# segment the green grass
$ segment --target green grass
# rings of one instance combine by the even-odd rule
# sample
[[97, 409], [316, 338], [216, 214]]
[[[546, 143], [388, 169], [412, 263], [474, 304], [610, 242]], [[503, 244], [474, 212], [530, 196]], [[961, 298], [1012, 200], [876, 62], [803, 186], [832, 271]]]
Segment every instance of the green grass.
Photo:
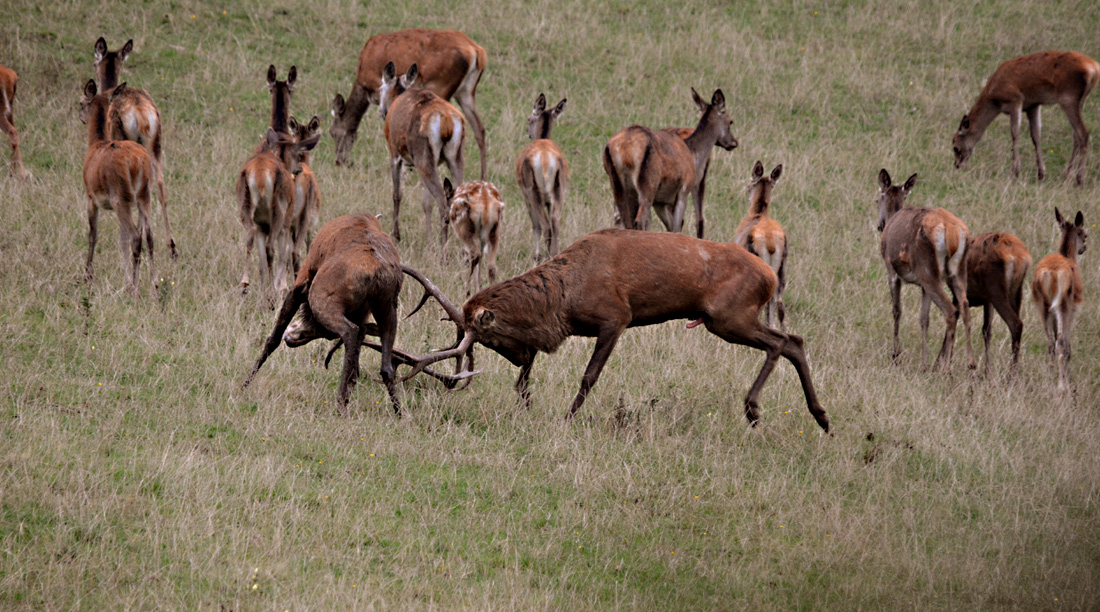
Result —
[[[1021, 371], [1009, 380], [1007, 331], [995, 323], [993, 375], [970, 379], [961, 341], [949, 376], [921, 367], [917, 289], [905, 288], [901, 365], [890, 365], [890, 298], [874, 229], [877, 171], [885, 166], [896, 179], [920, 173], [911, 204], [947, 207], [977, 232], [1011, 231], [1027, 244], [1036, 262], [1056, 246], [1052, 209], [1083, 210], [1091, 232], [1098, 215], [1097, 99], [1086, 103], [1086, 122], [1094, 132], [1088, 182], [1077, 189], [1060, 181], [1072, 147], [1069, 125], [1058, 109], [1047, 108], [1043, 141], [1049, 179], [1038, 185], [1028, 139], [1023, 136], [1023, 178], [1011, 179], [1007, 120], [992, 125], [965, 172], [953, 169], [949, 137], [988, 75], [1002, 59], [1044, 49], [1075, 49], [1095, 57], [1100, 5], [923, 1], [909, 8], [877, 3], [537, 3], [497, 0], [459, 9], [429, 0], [385, 6], [372, 3], [8, 2], [0, 31], [0, 61], [21, 74], [14, 115], [33, 182], [0, 181], [5, 231], [0, 236], [0, 337], [5, 338], [0, 389], [0, 609], [404, 609], [1093, 610], [1100, 607], [1100, 405], [1096, 253], [1082, 257], [1086, 294], [1074, 334], [1073, 397], [1057, 396], [1035, 310], [1027, 302]], [[788, 325], [804, 337], [819, 392], [836, 435], [824, 437], [808, 415], [793, 368], [781, 364], [762, 393], [762, 426], [749, 430], [739, 406], [764, 356], [673, 323], [625, 333], [575, 424], [562, 423], [593, 344], [577, 338], [535, 364], [531, 410], [516, 406], [513, 367], [486, 350], [477, 352], [481, 373], [466, 392], [448, 393], [430, 379], [403, 385], [404, 419], [393, 418], [370, 353], [346, 419], [333, 410], [339, 373], [319, 367], [327, 345], [277, 350], [248, 390], [238, 389], [275, 317], [256, 295], [239, 296], [243, 249], [234, 196], [235, 176], [268, 122], [267, 64], [300, 69], [291, 111], [301, 120], [320, 114], [327, 131], [332, 96], [349, 92], [358, 52], [369, 35], [407, 27], [462, 29], [489, 52], [477, 102], [488, 131], [489, 173], [507, 202], [499, 268], [504, 277], [526, 270], [534, 243], [513, 170], [535, 96], [570, 100], [553, 134], [574, 169], [563, 218], [563, 245], [612, 222], [612, 204], [599, 154], [610, 135], [632, 122], [658, 127], [696, 122], [689, 90], [724, 88], [740, 149], [715, 152], [707, 187], [707, 237], [728, 241], [747, 204], [745, 189], [754, 160], [785, 165], [771, 209], [789, 235]], [[76, 107], [100, 34], [113, 49], [135, 38], [124, 81], [150, 91], [164, 116], [168, 201], [181, 259], [167, 259], [161, 214], [155, 215], [161, 290], [132, 298], [126, 290], [113, 214], [102, 214], [94, 284], [81, 282], [87, 232], [81, 175], [86, 138]], [[382, 213], [389, 228], [391, 188], [380, 121], [372, 107], [360, 129], [349, 169], [336, 169], [327, 133], [314, 155], [326, 220], [345, 213]], [[401, 255], [457, 300], [463, 295], [458, 249], [452, 242], [448, 266], [423, 234], [418, 178], [407, 176]], [[400, 324], [398, 344], [417, 353], [446, 345], [454, 334], [430, 311]], [[930, 351], [937, 350], [943, 318], [933, 313]], [[468, 174], [477, 173], [473, 139], [465, 145]], [[973, 336], [980, 352], [980, 311], [973, 311]], [[403, 310], [419, 296], [406, 287]]]

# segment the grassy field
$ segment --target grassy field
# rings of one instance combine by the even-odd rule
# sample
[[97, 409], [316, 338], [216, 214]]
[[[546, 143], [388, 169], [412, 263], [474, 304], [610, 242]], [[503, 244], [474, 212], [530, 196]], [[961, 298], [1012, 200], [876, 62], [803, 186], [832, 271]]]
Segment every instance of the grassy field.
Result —
[[[910, 204], [946, 207], [977, 232], [1011, 231], [1025, 241], [1036, 262], [1056, 247], [1053, 207], [1083, 212], [1092, 233], [1100, 213], [1100, 93], [1085, 105], [1094, 144], [1083, 189], [1060, 181], [1071, 147], [1070, 127], [1059, 109], [1046, 109], [1044, 140], [1049, 179], [1037, 184], [1030, 144], [1023, 135], [1023, 177], [1011, 177], [1007, 119], [995, 122], [964, 172], [952, 168], [951, 134], [992, 70], [1006, 58], [1053, 47], [1099, 56], [1100, 4], [923, 1], [905, 9], [889, 3], [547, 2], [485, 1], [457, 10], [442, 2], [203, 3], [186, 0], [98, 3], [3, 0], [0, 61], [21, 74], [14, 114], [33, 181], [21, 184], [1, 175], [0, 366], [7, 374], [0, 390], [0, 610], [204, 609], [247, 610], [396, 609], [1097, 610], [1100, 606], [1100, 364], [1097, 252], [1082, 257], [1086, 296], [1074, 332], [1073, 395], [1057, 396], [1037, 313], [1027, 299], [1022, 367], [1009, 379], [1007, 330], [996, 321], [992, 375], [970, 378], [960, 340], [950, 375], [930, 371], [919, 360], [918, 289], [905, 287], [902, 363], [892, 366], [889, 294], [878, 250], [875, 176], [883, 166], [898, 180], [920, 173]], [[599, 158], [607, 139], [625, 125], [693, 125], [698, 117], [689, 92], [724, 89], [739, 149], [715, 152], [707, 187], [708, 238], [728, 241], [747, 204], [745, 189], [754, 160], [785, 165], [771, 208], [791, 241], [786, 303], [789, 329], [802, 336], [835, 435], [824, 436], [808, 415], [793, 367], [782, 363], [764, 388], [760, 428], [748, 428], [740, 404], [764, 356], [675, 322], [625, 333], [575, 424], [562, 422], [594, 342], [577, 338], [535, 363], [532, 409], [518, 408], [512, 388], [516, 369], [482, 348], [482, 373], [464, 393], [448, 393], [432, 380], [414, 380], [400, 389], [406, 416], [394, 418], [377, 377], [378, 357], [366, 352], [349, 419], [335, 414], [337, 371], [320, 368], [326, 345], [277, 351], [248, 390], [238, 389], [275, 317], [256, 295], [240, 296], [243, 250], [234, 194], [234, 178], [268, 121], [267, 64], [300, 70], [291, 110], [300, 120], [321, 114], [326, 132], [313, 161], [324, 198], [322, 221], [347, 213], [389, 213], [391, 189], [380, 120], [372, 107], [360, 129], [350, 168], [336, 168], [327, 131], [332, 97], [350, 90], [359, 50], [370, 35], [408, 27], [460, 28], [486, 49], [490, 60], [477, 97], [488, 132], [490, 175], [507, 202], [499, 268], [506, 278], [527, 269], [534, 241], [513, 172], [535, 96], [570, 100], [553, 134], [574, 168], [563, 219], [563, 245], [612, 222], [611, 192]], [[161, 289], [127, 294], [113, 214], [101, 214], [96, 282], [81, 282], [87, 230], [81, 170], [87, 137], [76, 107], [101, 34], [113, 50], [135, 39], [123, 80], [150, 91], [164, 116], [168, 198], [180, 259], [169, 261], [159, 211], [155, 219]], [[401, 255], [457, 300], [463, 296], [458, 245], [452, 240], [449, 267], [422, 234], [419, 179], [409, 174]], [[433, 311], [400, 323], [398, 344], [417, 353], [445, 345], [454, 335]], [[937, 350], [944, 323], [934, 311], [930, 352]], [[466, 143], [467, 174], [477, 174], [477, 148]], [[973, 311], [975, 347], [980, 350], [980, 310]], [[410, 281], [402, 309], [419, 296]]]

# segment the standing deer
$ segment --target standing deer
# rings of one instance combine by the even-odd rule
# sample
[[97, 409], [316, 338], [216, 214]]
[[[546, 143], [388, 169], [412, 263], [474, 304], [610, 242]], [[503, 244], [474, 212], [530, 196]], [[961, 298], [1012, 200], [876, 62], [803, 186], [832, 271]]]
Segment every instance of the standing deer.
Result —
[[766, 319], [768, 325], [775, 328], [777, 320], [780, 329], [785, 331], [785, 310], [782, 299], [782, 295], [786, 282], [787, 240], [781, 225], [775, 220], [769, 217], [769, 209], [773, 187], [782, 174], [782, 165], [776, 166], [768, 177], [764, 177], [764, 168], [759, 159], [753, 168], [751, 181], [749, 187], [749, 210], [747, 215], [739, 224], [735, 232], [735, 242], [750, 252], [760, 257], [777, 275], [778, 283], [776, 291], [767, 306]]
[[713, 147], [719, 146], [728, 151], [739, 145], [730, 132], [731, 121], [726, 113], [724, 93], [720, 89], [715, 91], [709, 105], [692, 88], [692, 96], [702, 115], [693, 133], [685, 139], [677, 136], [674, 130], [655, 130], [635, 125], [625, 128], [612, 137], [604, 150], [603, 160], [604, 168], [610, 179], [618, 216], [625, 228], [648, 230], [652, 208], [670, 232], [680, 232], [689, 192], [694, 196], [697, 216], [696, 236], [703, 238], [704, 222], [702, 210], [705, 173]]
[[1031, 258], [1023, 242], [1012, 234], [998, 232], [983, 234], [973, 237], [969, 242], [966, 253], [967, 283], [967, 297], [970, 307], [983, 307], [983, 320], [982, 333], [985, 347], [984, 374], [989, 372], [993, 309], [999, 314], [1010, 330], [1013, 370], [1018, 362], [1023, 325], [1020, 313], [1024, 280], [1031, 263]]
[[385, 137], [389, 148], [393, 191], [394, 216], [392, 236], [394, 240], [400, 241], [399, 213], [402, 196], [401, 182], [403, 169], [406, 165], [415, 167], [426, 190], [423, 202], [426, 237], [431, 240], [431, 207], [433, 198], [438, 205], [441, 222], [441, 255], [446, 259], [445, 249], [448, 236], [448, 212], [447, 201], [436, 168], [445, 162], [455, 183], [463, 184], [464, 164], [462, 150], [466, 123], [456, 108], [429, 90], [411, 87], [418, 79], [418, 66], [414, 63], [400, 79], [396, 74], [394, 63], [390, 61], [383, 71], [383, 81], [380, 93], [380, 110], [385, 120]]
[[487, 64], [486, 51], [461, 32], [418, 29], [409, 29], [396, 32], [376, 35], [366, 42], [360, 54], [355, 82], [347, 101], [338, 93], [334, 99], [332, 112], [334, 119], [330, 132], [336, 146], [336, 165], [347, 165], [362, 117], [371, 104], [380, 105], [384, 67], [393, 61], [396, 73], [403, 73], [414, 64], [420, 68], [420, 86], [445, 100], [454, 99], [469, 122], [479, 147], [481, 166], [481, 180], [487, 179], [485, 131], [476, 107], [475, 90]]
[[[976, 368], [970, 337], [970, 315], [966, 289], [967, 285], [966, 250], [969, 233], [965, 224], [942, 208], [930, 209], [904, 206], [905, 200], [916, 183], [917, 175], [913, 173], [903, 185], [893, 185], [886, 169], [879, 172], [878, 229], [881, 233], [880, 250], [886, 266], [893, 307], [893, 358], [895, 363], [900, 355], [899, 324], [901, 313], [901, 282], [919, 285], [922, 291], [920, 322], [922, 330], [922, 364], [927, 364], [927, 342], [930, 306], [933, 301], [944, 314], [946, 326], [944, 342], [934, 364], [947, 370], [950, 365], [958, 316], [961, 310], [965, 330], [969, 369]], [[952, 294], [952, 301], [948, 300], [942, 284], [946, 280]]]
[[10, 163], [11, 175], [20, 180], [25, 180], [31, 176], [24, 166], [21, 156], [19, 134], [14, 124], [13, 113], [13, 103], [17, 88], [17, 74], [12, 70], [0, 64], [0, 131], [4, 132], [7, 136], [12, 150]]
[[1070, 335], [1076, 311], [1083, 300], [1083, 284], [1076, 258], [1085, 252], [1087, 236], [1082, 212], [1078, 211], [1072, 223], [1062, 217], [1057, 207], [1054, 212], [1061, 231], [1061, 238], [1057, 253], [1046, 256], [1036, 266], [1032, 287], [1032, 296], [1040, 315], [1048, 341], [1048, 352], [1057, 371], [1059, 392], [1069, 388], [1069, 377], [1068, 368], [1071, 355]]
[[[153, 158], [156, 175], [158, 200], [161, 204], [171, 257], [179, 258], [169, 221], [164, 183], [164, 158], [162, 140], [162, 126], [159, 110], [152, 98], [146, 91], [134, 88], [126, 88], [111, 97], [111, 104], [107, 114], [107, 136], [112, 140], [126, 140], [135, 142], [145, 147]], [[98, 92], [105, 92], [119, 85], [122, 65], [133, 51], [133, 41], [129, 40], [120, 50], [114, 52], [108, 51], [104, 37], [99, 37], [94, 46], [95, 59], [94, 63]]]
[[516, 176], [530, 215], [535, 236], [534, 260], [537, 265], [545, 259], [541, 254], [541, 246], [545, 241], [548, 257], [556, 256], [559, 252], [560, 217], [569, 177], [569, 166], [562, 152], [550, 138], [553, 123], [563, 112], [567, 100], [563, 98], [556, 106], [548, 110], [545, 95], [540, 93], [528, 121], [528, 135], [533, 141], [522, 150], [516, 163]]
[[1009, 115], [1012, 144], [1012, 172], [1015, 177], [1019, 177], [1020, 169], [1018, 137], [1022, 113], [1027, 115], [1036, 156], [1039, 181], [1046, 177], [1040, 144], [1041, 122], [1041, 105], [1058, 104], [1065, 113], [1073, 129], [1073, 149], [1065, 174], [1066, 178], [1075, 174], [1078, 186], [1084, 182], [1089, 134], [1082, 117], [1084, 101], [1100, 79], [1100, 63], [1078, 52], [1046, 51], [1007, 60], [998, 67], [989, 79], [969, 113], [963, 118], [952, 142], [956, 168], [962, 168], [989, 125], [1002, 113]]
[[[303, 248], [307, 253], [312, 242], [313, 232], [319, 218], [322, 201], [318, 182], [310, 166], [311, 156], [311, 149], [304, 149], [299, 152], [300, 171], [295, 177], [294, 202], [289, 220], [290, 238], [293, 245], [292, 252], [292, 264], [295, 275], [300, 267], [300, 259]], [[315, 114], [307, 125], [300, 125], [294, 117], [289, 117], [288, 126], [298, 142], [309, 140], [316, 136], [320, 140], [320, 119]]]
[[[89, 226], [85, 279], [89, 283], [93, 278], [93, 260], [97, 238], [97, 217], [99, 208], [115, 211], [119, 224], [120, 245], [124, 254], [129, 251], [129, 286], [134, 295], [138, 294], [137, 284], [143, 237], [148, 253], [150, 280], [155, 291], [157, 284], [154, 260], [154, 249], [151, 222], [151, 197], [150, 182], [155, 175], [154, 164], [146, 149], [133, 142], [110, 139], [107, 131], [108, 110], [112, 96], [126, 96], [126, 85], [122, 84], [108, 91], [98, 92], [95, 81], [89, 79], [80, 102], [81, 120], [88, 126], [88, 147], [84, 162], [83, 177], [87, 199], [87, 211]], [[134, 226], [132, 210], [137, 207], [138, 225]]]
[[[257, 245], [260, 259], [261, 284], [266, 287], [268, 277], [276, 293], [285, 292], [287, 267], [292, 265], [291, 246], [289, 227], [296, 187], [294, 177], [301, 169], [300, 154], [311, 149], [319, 142], [320, 134], [302, 141], [286, 134], [278, 134], [273, 128], [268, 128], [264, 146], [246, 162], [238, 177], [236, 191], [241, 223], [244, 229], [245, 257], [241, 285], [242, 294], [247, 294], [250, 285], [249, 270], [253, 244]], [[276, 266], [276, 251], [279, 255]]]
[[[725, 341], [764, 350], [767, 358], [744, 400], [745, 415], [753, 426], [758, 422], [758, 395], [781, 355], [792, 363], [798, 374], [810, 413], [823, 430], [829, 431], [829, 417], [817, 399], [801, 337], [764, 326], [758, 316], [778, 285], [775, 274], [764, 262], [738, 246], [695, 239], [681, 234], [605, 229], [584, 236], [552, 259], [519, 276], [488, 287], [465, 302], [460, 316], [451, 317], [465, 334], [459, 346], [420, 358], [407, 378], [434, 362], [464, 355], [472, 361], [472, 343], [479, 342], [521, 369], [515, 387], [522, 401], [530, 405], [529, 379], [534, 360], [539, 352], [552, 353], [570, 336], [596, 337], [596, 345], [567, 418], [571, 420], [595, 384], [620, 336], [630, 327], [652, 325], [676, 319], [689, 319], [688, 329], [701, 325]], [[443, 303], [446, 299], [437, 292], [432, 293]]]
[[481, 270], [483, 262], [487, 270], [490, 284], [496, 283], [496, 257], [499, 246], [500, 226], [505, 208], [499, 192], [493, 184], [483, 181], [472, 181], [461, 185], [455, 190], [449, 180], [445, 178], [443, 187], [447, 199], [450, 203], [449, 221], [457, 237], [463, 242], [469, 266], [465, 281], [466, 297], [470, 295], [472, 278], [477, 289], [481, 289]]

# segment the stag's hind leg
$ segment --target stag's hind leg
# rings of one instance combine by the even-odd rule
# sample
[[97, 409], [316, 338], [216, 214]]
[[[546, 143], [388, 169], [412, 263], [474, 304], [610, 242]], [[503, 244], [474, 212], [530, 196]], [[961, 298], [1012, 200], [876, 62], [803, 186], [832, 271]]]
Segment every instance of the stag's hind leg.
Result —
[[1041, 181], [1045, 179], [1045, 164], [1042, 156], [1040, 143], [1042, 123], [1041, 120], [1041, 106], [1037, 104], [1025, 110], [1029, 123], [1030, 134], [1035, 150], [1038, 180]]
[[395, 369], [393, 363], [393, 351], [398, 319], [396, 293], [395, 291], [393, 299], [382, 299], [372, 304], [371, 311], [377, 323], [381, 348], [380, 376], [391, 401], [394, 412], [397, 416], [401, 415], [400, 405], [395, 384]]
[[98, 234], [97, 229], [98, 206], [92, 197], [87, 197], [87, 213], [89, 226], [88, 239], [88, 251], [86, 259], [84, 278], [85, 282], [91, 282], [93, 278], [93, 261]]

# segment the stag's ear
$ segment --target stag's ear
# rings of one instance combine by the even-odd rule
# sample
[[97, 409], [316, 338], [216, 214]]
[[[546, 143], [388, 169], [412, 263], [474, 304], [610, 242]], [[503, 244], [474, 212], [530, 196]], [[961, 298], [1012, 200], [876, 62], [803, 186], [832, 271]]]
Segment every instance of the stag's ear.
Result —
[[320, 121], [319, 116], [315, 115], [311, 118], [306, 130], [311, 133], [320, 130]]
[[707, 102], [698, 94], [694, 88], [691, 88], [692, 97], [693, 101], [697, 106], [700, 112], [705, 112], [708, 107]]
[[754, 165], [752, 171], [752, 176], [753, 180], [757, 180], [763, 177], [764, 169], [761, 161], [757, 160]]
[[104, 38], [100, 37], [95, 43], [94, 48], [95, 58], [95, 62], [97, 63], [101, 62], [104, 58], [107, 52], [107, 46]]
[[770, 178], [773, 183], [777, 181], [781, 177], [783, 168], [781, 164], [775, 167], [771, 173]]
[[960, 123], [959, 131], [964, 133], [969, 130], [971, 123], [968, 115], [964, 115]]
[[448, 177], [444, 179], [443, 187], [445, 198], [448, 202], [453, 199], [454, 193], [454, 188]]
[[292, 65], [289, 71], [287, 81], [286, 81], [288, 89], [292, 94], [293, 92], [297, 77], [297, 71], [296, 66]]
[[904, 184], [903, 188], [906, 193], [910, 192], [916, 184], [917, 178], [917, 173], [915, 173], [909, 177]]
[[724, 110], [725, 106], [725, 99], [724, 94], [721, 89], [717, 89], [713, 94], [711, 102], [711, 106], [719, 110]]
[[551, 114], [555, 120], [563, 114], [567, 100], [564, 98], [552, 109]]
[[385, 66], [382, 73], [383, 79], [387, 81], [392, 81], [396, 76], [396, 68], [394, 62], [390, 61]]
[[275, 87], [276, 79], [276, 69], [274, 65], [269, 65], [267, 73], [267, 84], [270, 90]]
[[890, 188], [892, 184], [891, 178], [886, 169], [881, 169], [878, 177], [878, 181], [880, 188], [884, 191]]
[[487, 328], [491, 326], [495, 319], [493, 312], [487, 309], [480, 309], [475, 315], [475, 323], [482, 328]]
[[1063, 217], [1059, 209], [1056, 206], [1055, 210], [1056, 220], [1059, 225], [1060, 226], [1065, 224], [1064, 217]]
[[120, 50], [117, 55], [120, 62], [125, 62], [129, 55], [133, 49], [133, 42], [130, 38]]
[[1083, 227], [1084, 223], [1084, 220], [1082, 211], [1078, 211], [1075, 218], [1075, 226], [1079, 228]]
[[335, 97], [332, 104], [332, 115], [335, 119], [341, 117], [344, 113], [346, 105], [344, 97], [338, 93]]
[[547, 101], [544, 93], [540, 93], [535, 102], [534, 109], [536, 112], [540, 113], [544, 111], [546, 107]]
[[97, 93], [97, 88], [95, 80], [91, 79], [85, 85], [83, 94], [89, 100], [94, 97]]
[[413, 63], [402, 78], [402, 85], [407, 89], [412, 87], [418, 76], [418, 67], [416, 63]]

